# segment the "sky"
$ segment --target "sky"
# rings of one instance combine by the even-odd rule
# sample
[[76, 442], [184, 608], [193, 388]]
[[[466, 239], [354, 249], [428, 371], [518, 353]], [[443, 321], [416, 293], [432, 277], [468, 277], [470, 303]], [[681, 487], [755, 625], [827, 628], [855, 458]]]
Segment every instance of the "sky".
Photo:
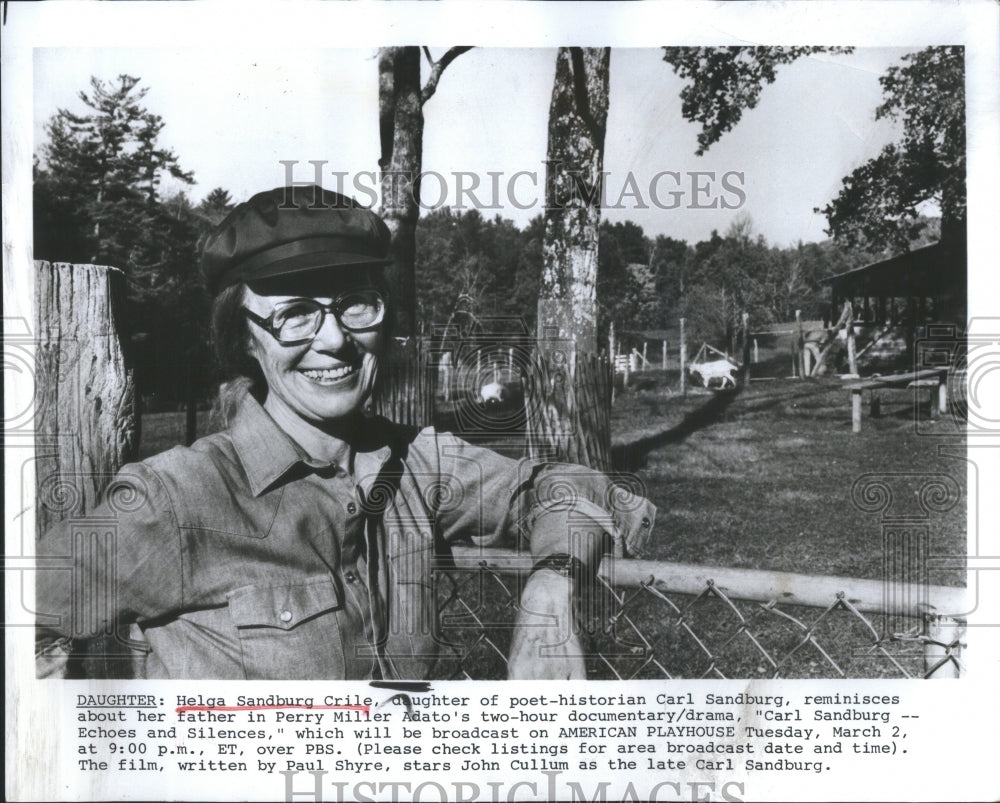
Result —
[[[908, 50], [899, 48], [860, 48], [850, 55], [816, 55], [779, 68], [776, 82], [763, 90], [759, 104], [703, 156], [696, 156], [698, 125], [683, 120], [679, 95], [683, 85], [655, 48], [613, 48], [611, 58], [609, 114], [605, 154], [607, 220], [638, 222], [649, 236], [663, 234], [693, 242], [724, 232], [738, 217], [750, 217], [755, 231], [777, 246], [825, 239], [825, 217], [812, 211], [837, 195], [843, 177], [899, 135], [895, 123], [875, 120], [874, 111], [883, 98], [878, 78]], [[34, 149], [44, 142], [44, 123], [60, 108], [84, 112], [78, 91], [87, 89], [90, 75], [109, 81], [122, 73], [138, 76], [149, 90], [143, 103], [167, 122], [160, 141], [175, 151], [183, 168], [193, 171], [197, 183], [186, 191], [197, 202], [216, 186], [226, 188], [236, 201], [285, 182], [291, 160], [294, 180], [312, 179], [319, 161], [323, 184], [373, 204], [378, 154], [377, 66], [374, 49], [100, 48], [36, 48], [34, 59]], [[476, 48], [457, 58], [443, 74], [436, 95], [425, 104], [424, 157], [424, 205], [456, 204], [456, 172], [474, 174], [461, 179], [465, 186], [480, 181], [462, 205], [480, 204], [484, 215], [500, 214], [522, 225], [542, 211], [548, 110], [555, 65], [555, 49]], [[523, 210], [505, 202], [512, 195]]]

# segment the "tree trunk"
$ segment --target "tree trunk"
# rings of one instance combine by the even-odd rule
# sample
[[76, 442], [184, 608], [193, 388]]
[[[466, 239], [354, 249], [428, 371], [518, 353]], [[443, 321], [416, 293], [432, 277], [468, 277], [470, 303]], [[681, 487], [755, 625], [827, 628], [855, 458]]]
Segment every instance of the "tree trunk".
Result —
[[419, 217], [419, 181], [422, 168], [422, 145], [423, 119], [420, 76], [420, 49], [416, 47], [392, 47], [380, 49], [378, 59], [381, 156], [379, 161], [382, 198], [381, 214], [392, 233], [391, 255], [393, 262], [387, 271], [395, 316], [395, 335], [413, 340], [416, 334], [416, 293], [415, 282], [416, 228]]
[[116, 328], [125, 294], [124, 274], [115, 268], [37, 261], [36, 293], [38, 332], [36, 364], [37, 493], [36, 522], [40, 532], [64, 518], [84, 515], [94, 508], [106, 484], [123, 464], [133, 457], [137, 444], [137, 423], [133, 371], [127, 363], [123, 338]]
[[610, 48], [561, 48], [558, 53], [555, 78], [550, 107], [547, 158], [545, 228], [542, 277], [538, 305], [538, 331], [540, 339], [558, 338], [573, 341], [578, 351], [591, 354], [597, 351], [596, 299], [597, 249], [603, 187], [603, 153], [608, 104]]
[[610, 48], [561, 48], [558, 53], [549, 117], [543, 266], [538, 305], [538, 381], [528, 382], [529, 448], [534, 457], [553, 456], [607, 471], [610, 451], [610, 392], [595, 384], [610, 380], [610, 371], [597, 361], [597, 310], [596, 297], [597, 249], [603, 187], [603, 154], [608, 105]]

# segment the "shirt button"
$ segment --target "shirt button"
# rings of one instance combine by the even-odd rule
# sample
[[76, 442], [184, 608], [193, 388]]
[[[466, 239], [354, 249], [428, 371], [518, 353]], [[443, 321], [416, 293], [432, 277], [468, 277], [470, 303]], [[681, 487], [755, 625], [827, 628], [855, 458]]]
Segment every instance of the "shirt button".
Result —
[[348, 514], [353, 515], [357, 512], [357, 505], [353, 502], [349, 502], [347, 505], [347, 510]]
[[345, 577], [348, 582], [353, 583], [357, 578], [356, 574], [352, 571], [348, 571], [345, 573]]
[[280, 617], [279, 617], [281, 621], [286, 623], [292, 620], [292, 614], [290, 610], [286, 610], [281, 612]]
[[643, 517], [641, 521], [641, 526], [644, 528], [648, 528], [651, 526], [651, 522], [649, 518], [647, 517]]

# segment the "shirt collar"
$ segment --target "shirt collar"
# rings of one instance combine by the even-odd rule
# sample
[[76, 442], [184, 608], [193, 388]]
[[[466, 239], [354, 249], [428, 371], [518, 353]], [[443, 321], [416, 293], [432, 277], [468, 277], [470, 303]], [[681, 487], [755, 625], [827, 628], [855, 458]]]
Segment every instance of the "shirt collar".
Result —
[[[308, 454], [289, 436], [278, 425], [256, 400], [248, 392], [240, 402], [230, 431], [235, 450], [247, 476], [249, 488], [254, 496], [258, 496], [271, 487], [295, 467], [301, 464], [316, 469], [327, 466], [309, 458]], [[387, 442], [385, 427], [368, 426], [369, 419], [365, 419], [366, 430], [358, 440], [361, 447], [354, 452], [354, 470], [364, 490], [368, 490], [393, 451]]]

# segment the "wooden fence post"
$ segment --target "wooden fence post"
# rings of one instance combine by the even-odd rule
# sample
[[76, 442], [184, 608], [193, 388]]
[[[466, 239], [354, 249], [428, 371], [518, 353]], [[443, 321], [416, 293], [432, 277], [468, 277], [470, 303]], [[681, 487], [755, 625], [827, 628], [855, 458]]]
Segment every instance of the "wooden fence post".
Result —
[[799, 373], [801, 377], [805, 377], [809, 376], [809, 357], [805, 349], [804, 333], [801, 315], [801, 309], [795, 310], [795, 317], [797, 325], [797, 332], [796, 334], [799, 359]]
[[856, 347], [854, 335], [853, 320], [853, 309], [850, 301], [844, 303], [847, 310], [846, 324], [847, 350], [850, 374], [857, 375]]
[[[400, 348], [379, 365], [379, 378], [374, 391], [371, 404], [372, 411], [397, 423], [421, 427], [429, 426], [433, 422], [436, 370], [425, 347], [419, 343], [416, 348]], [[477, 352], [477, 381], [480, 376], [479, 352]], [[449, 365], [449, 375], [453, 368]]]
[[662, 368], [665, 372], [667, 368], [667, 354], [668, 346], [666, 338], [662, 342]]
[[[123, 464], [134, 458], [138, 446], [139, 430], [134, 379], [123, 336], [117, 328], [125, 298], [125, 275], [114, 267], [36, 261], [36, 308], [38, 340], [36, 355], [36, 526], [39, 534], [65, 518], [82, 518], [96, 507], [106, 486]], [[134, 676], [126, 633], [106, 631], [76, 646], [65, 677], [126, 678]], [[109, 588], [82, 588], [83, 595], [98, 601]], [[88, 527], [82, 537], [92, 540], [114, 535]]]
[[39, 339], [36, 356], [36, 376], [40, 387], [36, 395], [37, 467], [36, 524], [40, 533], [64, 518], [82, 516], [93, 509], [108, 482], [122, 465], [134, 457], [138, 444], [138, 421], [133, 371], [126, 358], [125, 342], [115, 323], [121, 319], [126, 280], [122, 271], [112, 267], [36, 261], [36, 308]]
[[750, 345], [749, 322], [749, 312], [742, 312], [743, 341], [742, 346], [742, 365], [741, 369], [742, 377], [742, 382], [747, 383], [750, 379]]

